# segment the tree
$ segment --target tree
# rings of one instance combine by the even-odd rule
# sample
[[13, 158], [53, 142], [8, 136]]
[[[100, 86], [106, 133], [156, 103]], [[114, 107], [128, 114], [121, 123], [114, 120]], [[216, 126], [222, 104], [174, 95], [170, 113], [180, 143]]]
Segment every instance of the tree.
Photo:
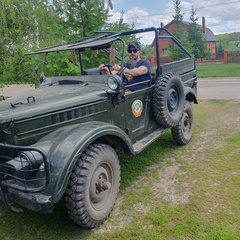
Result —
[[130, 27], [130, 25], [126, 23], [124, 23], [124, 13], [125, 12], [121, 11], [121, 15], [119, 20], [114, 22], [108, 23], [107, 22], [104, 26], [104, 29], [110, 31], [123, 31], [132, 30], [134, 29], [134, 25], [133, 23]]
[[173, 3], [174, 3], [175, 15], [173, 15], [173, 18], [177, 26], [177, 29], [181, 27], [181, 24], [183, 20], [184, 14], [185, 13], [181, 13], [181, 1], [179, 0], [174, 0]]
[[92, 31], [101, 29], [104, 25], [108, 17], [109, 9], [112, 9], [112, 4], [111, 0], [106, 1], [104, 0], [53, 0], [54, 7], [58, 10], [57, 11], [64, 20], [64, 26], [68, 32], [68, 36], [69, 40], [73, 40], [73, 38], [77, 37], [79, 38], [89, 36], [92, 32]]
[[[104, 29], [104, 30], [112, 32], [116, 32], [123, 31], [133, 30], [134, 28], [134, 24], [130, 25], [124, 22], [124, 13], [122, 10], [119, 20], [114, 22], [108, 23], [105, 24]], [[126, 43], [133, 42], [131, 41], [136, 41], [138, 40], [135, 35], [129, 35], [121, 37], [125, 42]], [[117, 44], [115, 47], [119, 52], [122, 52], [122, 44], [114, 43]], [[127, 58], [126, 60], [128, 60]]]
[[[72, 42], [78, 40], [82, 38], [88, 37], [93, 35], [93, 31], [100, 30], [103, 28], [107, 20], [109, 10], [112, 9], [112, 4], [111, 0], [52, 0], [53, 7], [57, 12], [63, 21], [62, 23], [64, 30], [67, 34], [65, 34], [65, 42]], [[98, 61], [99, 61], [104, 57], [99, 52], [96, 58], [96, 51], [86, 50], [82, 56], [85, 63], [84, 66], [86, 68], [99, 65]], [[57, 67], [67, 63], [69, 64], [72, 59], [68, 56], [64, 59], [60, 57], [57, 59], [58, 63]], [[62, 70], [55, 69], [59, 74]]]
[[149, 58], [154, 55], [154, 50], [152, 46], [150, 45], [147, 45], [143, 46], [142, 50], [142, 54], [140, 55], [145, 56], [146, 56], [147, 59], [151, 59]]
[[224, 50], [222, 44], [222, 42], [220, 40], [218, 43], [217, 52], [223, 52]]
[[201, 29], [197, 23], [198, 19], [198, 17], [196, 17], [196, 10], [192, 7], [190, 14], [190, 22], [191, 20], [190, 26], [188, 30], [188, 35], [189, 41], [191, 45], [191, 52], [194, 56], [196, 58], [204, 58], [209, 57], [210, 54], [208, 50], [207, 49], [207, 44], [206, 40], [205, 40], [202, 32]]
[[[187, 33], [185, 29], [183, 27], [183, 19], [184, 13], [181, 13], [181, 1], [179, 0], [174, 0], [173, 3], [174, 3], [175, 15], [173, 15], [173, 22], [175, 25], [175, 29], [173, 32], [173, 33], [180, 41], [185, 48], [190, 52], [191, 52], [191, 46], [189, 43]], [[178, 60], [182, 59], [186, 57], [186, 53], [185, 53], [174, 43], [172, 43], [169, 50], [168, 49], [168, 54], [172, 60]]]
[[[0, 68], [0, 76], [1, 82], [11, 82], [11, 83], [20, 81], [31, 82], [35, 81], [32, 74], [35, 67], [36, 62], [34, 59], [30, 60], [23, 54], [30, 50], [35, 49], [41, 46], [45, 46], [56, 41], [57, 32], [59, 36], [61, 29], [57, 28], [60, 18], [46, 0], [27, 0], [23, 1], [15, 0], [2, 0], [0, 3], [0, 59], [1, 63]], [[49, 29], [59, 29], [51, 32]]]

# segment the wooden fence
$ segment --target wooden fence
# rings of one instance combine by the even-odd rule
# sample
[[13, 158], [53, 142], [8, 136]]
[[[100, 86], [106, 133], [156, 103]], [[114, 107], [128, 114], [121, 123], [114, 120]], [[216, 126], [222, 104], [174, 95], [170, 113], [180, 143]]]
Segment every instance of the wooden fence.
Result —
[[240, 63], [240, 51], [232, 51], [230, 52], [229, 50], [228, 55], [228, 63]]

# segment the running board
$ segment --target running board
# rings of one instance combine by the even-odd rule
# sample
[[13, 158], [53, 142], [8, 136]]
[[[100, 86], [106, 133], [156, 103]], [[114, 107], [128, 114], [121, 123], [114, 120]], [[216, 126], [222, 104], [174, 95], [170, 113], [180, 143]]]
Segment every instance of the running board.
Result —
[[139, 153], [153, 142], [162, 135], [169, 129], [167, 128], [159, 128], [142, 139], [133, 144], [134, 153], [136, 154], [140, 154]]

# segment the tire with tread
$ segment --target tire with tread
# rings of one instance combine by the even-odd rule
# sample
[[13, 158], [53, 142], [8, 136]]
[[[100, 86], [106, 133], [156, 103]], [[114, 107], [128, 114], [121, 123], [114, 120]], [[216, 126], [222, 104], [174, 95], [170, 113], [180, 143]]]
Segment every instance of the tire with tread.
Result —
[[161, 126], [166, 127], [171, 127], [176, 126], [179, 122], [182, 116], [184, 107], [184, 98], [185, 100], [184, 92], [184, 88], [183, 83], [181, 79], [177, 74], [173, 73], [168, 73], [162, 75], [157, 81], [154, 88], [153, 93], [153, 109], [154, 115], [157, 121]]
[[119, 188], [120, 180], [120, 168], [118, 158], [113, 148], [105, 144], [92, 144], [84, 151], [77, 161], [70, 177], [66, 192], [66, 205], [69, 214], [72, 220], [79, 225], [89, 228], [97, 228], [108, 218], [115, 204]]
[[171, 128], [172, 136], [176, 143], [180, 145], [186, 145], [191, 139], [193, 131], [194, 120], [194, 116], [192, 106], [190, 102], [189, 101], [185, 101], [183, 115], [181, 119], [181, 120], [177, 126]]

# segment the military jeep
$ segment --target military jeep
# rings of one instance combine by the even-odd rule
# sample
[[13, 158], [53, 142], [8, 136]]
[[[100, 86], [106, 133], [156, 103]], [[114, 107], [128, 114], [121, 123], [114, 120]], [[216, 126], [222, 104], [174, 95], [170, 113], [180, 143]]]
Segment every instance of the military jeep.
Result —
[[[52, 213], [56, 202], [65, 197], [66, 207], [71, 218], [75, 223], [88, 228], [96, 228], [105, 221], [113, 209], [117, 197], [120, 181], [120, 171], [119, 160], [115, 150], [120, 147], [128, 154], [136, 155], [167, 131], [171, 129], [173, 139], [180, 145], [186, 144], [191, 140], [193, 129], [193, 114], [192, 103], [197, 103], [197, 82], [195, 60], [174, 36], [165, 29], [154, 27], [121, 32], [98, 32], [93, 37], [83, 38], [75, 42], [41, 49], [27, 54], [35, 56], [44, 55], [38, 88], [18, 96], [9, 98], [1, 95], [0, 111], [0, 195], [7, 208], [15, 212], [20, 212], [24, 207], [40, 213]], [[125, 65], [134, 67], [134, 62], [126, 62], [126, 38], [142, 33], [153, 33], [156, 56], [155, 65], [152, 69], [152, 76], [147, 81], [147, 87], [133, 92], [126, 91], [129, 86], [123, 69]], [[51, 54], [67, 53], [78, 53], [73, 58], [79, 62], [79, 74], [74, 76], [62, 76], [60, 72], [54, 76], [47, 76], [46, 68], [54, 62], [54, 56], [49, 63], [48, 58]], [[111, 66], [115, 61], [122, 67], [116, 75], [107, 75], [103, 73], [95, 66], [88, 68], [84, 68], [84, 54], [88, 50], [98, 54], [103, 53], [111, 57], [107, 65], [111, 71]], [[160, 60], [158, 40], [161, 36], [171, 40], [186, 54], [186, 58], [163, 64]], [[160, 36], [159, 31], [166, 33]]]

